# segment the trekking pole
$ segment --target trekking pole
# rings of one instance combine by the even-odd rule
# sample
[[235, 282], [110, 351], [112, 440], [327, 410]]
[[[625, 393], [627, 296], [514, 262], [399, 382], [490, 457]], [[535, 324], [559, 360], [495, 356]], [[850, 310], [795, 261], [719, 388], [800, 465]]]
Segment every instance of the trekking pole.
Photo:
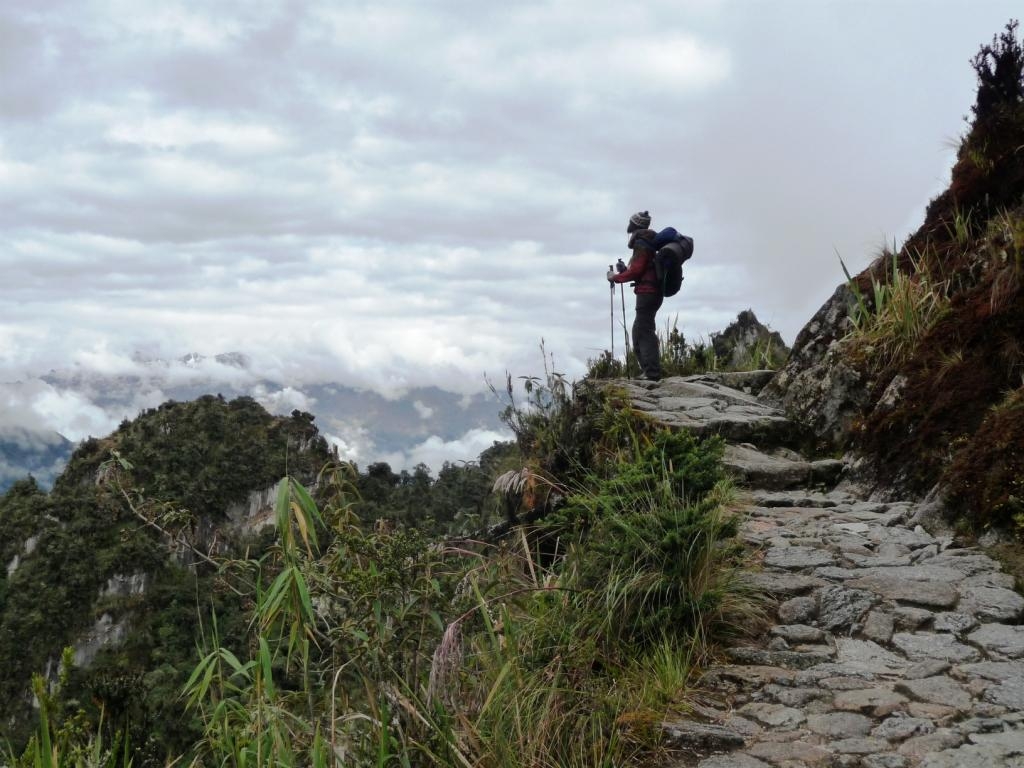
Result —
[[[610, 326], [611, 348], [611, 357], [614, 361], [615, 356], [614, 349], [614, 282], [609, 281], [610, 293]], [[611, 272], [613, 268], [610, 264], [607, 271]]]
[[[630, 350], [629, 343], [629, 337], [626, 322], [626, 318], [624, 296], [624, 285], [620, 283], [620, 290], [622, 309], [622, 321], [624, 337], [625, 353], [625, 368], [627, 380], [630, 378], [629, 369], [629, 354]], [[620, 258], [616, 266], [618, 273], [625, 271], [626, 266]]]
[[622, 307], [622, 319], [625, 349], [626, 373], [627, 379], [630, 379], [629, 366], [629, 355], [630, 351], [629, 336], [626, 324], [626, 318], [624, 296], [624, 286], [620, 283], [620, 291]]

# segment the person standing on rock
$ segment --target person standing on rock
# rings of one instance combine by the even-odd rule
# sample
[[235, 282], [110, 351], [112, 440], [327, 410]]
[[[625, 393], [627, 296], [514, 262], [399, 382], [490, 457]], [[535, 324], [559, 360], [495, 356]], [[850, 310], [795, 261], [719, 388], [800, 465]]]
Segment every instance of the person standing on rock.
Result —
[[659, 343], [656, 328], [656, 315], [663, 301], [655, 266], [654, 254], [660, 248], [676, 239], [677, 233], [672, 227], [657, 233], [650, 228], [651, 218], [648, 211], [641, 211], [631, 215], [627, 228], [628, 246], [632, 251], [632, 255], [625, 269], [617, 273], [613, 270], [608, 270], [607, 279], [613, 283], [632, 282], [636, 299], [634, 322], [632, 328], [632, 338], [633, 348], [642, 372], [641, 379], [656, 381], [661, 379], [661, 367]]

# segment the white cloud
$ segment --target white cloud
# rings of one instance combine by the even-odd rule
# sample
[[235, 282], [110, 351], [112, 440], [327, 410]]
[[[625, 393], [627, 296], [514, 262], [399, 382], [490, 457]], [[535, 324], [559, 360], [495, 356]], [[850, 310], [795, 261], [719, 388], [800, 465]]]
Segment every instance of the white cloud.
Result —
[[386, 461], [396, 471], [409, 470], [421, 463], [430, 468], [432, 474], [436, 475], [446, 461], [454, 463], [476, 460], [482, 451], [492, 446], [494, 442], [511, 440], [511, 434], [483, 429], [472, 429], [458, 439], [447, 441], [435, 435], [428, 438], [405, 452], [385, 454], [380, 460]]
[[[304, 383], [334, 381], [395, 396], [415, 385], [435, 385], [466, 394], [482, 390], [484, 377], [538, 372], [541, 337], [570, 377], [609, 344], [607, 264], [625, 255], [624, 220], [639, 207], [695, 236], [697, 248], [681, 294], [664, 305], [661, 320], [677, 315], [687, 338], [708, 337], [748, 305], [790, 339], [842, 278], [832, 247], [854, 268], [864, 265], [883, 234], [899, 236], [916, 225], [924, 199], [944, 184], [951, 157], [942, 142], [961, 131], [975, 85], [966, 59], [1013, 14], [1010, 2], [878, 5], [741, 3], [724, 0], [601, 5], [540, 0], [513, 4], [300, 2], [163, 3], [153, 8], [121, 0], [12, 5], [0, 18], [0, 114], [0, 381], [30, 381], [54, 368], [133, 375], [139, 355], [174, 360], [191, 351], [207, 356], [193, 368], [168, 362], [162, 376], [169, 387], [206, 377], [250, 387], [254, 373], [211, 360], [220, 351], [245, 351], [254, 369], [282, 386], [264, 394], [272, 408], [314, 410], [301, 396]], [[80, 436], [121, 418], [68, 393], [39, 391], [24, 406]], [[331, 426], [330, 433], [365, 458], [368, 439]], [[143, 400], [163, 391], [164, 383], [148, 380]]]

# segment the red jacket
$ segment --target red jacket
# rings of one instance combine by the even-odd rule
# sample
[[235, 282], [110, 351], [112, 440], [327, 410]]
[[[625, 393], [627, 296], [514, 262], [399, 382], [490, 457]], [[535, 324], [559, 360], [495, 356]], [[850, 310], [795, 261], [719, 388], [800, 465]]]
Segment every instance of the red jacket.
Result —
[[613, 277], [614, 282], [622, 283], [629, 282], [635, 282], [634, 289], [634, 294], [655, 294], [659, 293], [655, 268], [653, 251], [648, 247], [639, 244], [634, 249], [627, 268], [624, 272], [617, 274]]

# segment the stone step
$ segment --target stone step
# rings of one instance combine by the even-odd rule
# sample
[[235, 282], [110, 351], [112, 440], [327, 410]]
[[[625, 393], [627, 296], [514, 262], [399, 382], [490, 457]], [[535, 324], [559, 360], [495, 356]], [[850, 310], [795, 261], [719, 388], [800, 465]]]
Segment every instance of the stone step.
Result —
[[799, 427], [777, 409], [760, 403], [754, 396], [700, 376], [670, 377], [657, 382], [634, 380], [613, 380], [593, 382], [595, 386], [616, 388], [623, 391], [630, 400], [632, 407], [670, 428], [686, 429], [700, 436], [720, 435], [730, 442], [754, 443], [764, 450], [781, 446], [796, 447], [801, 441], [802, 433]]
[[726, 445], [723, 463], [726, 469], [741, 485], [762, 490], [773, 491], [821, 486], [832, 486], [838, 480], [843, 468], [842, 462], [831, 459], [810, 462], [791, 452], [785, 452], [791, 455], [768, 454], [748, 443]]

